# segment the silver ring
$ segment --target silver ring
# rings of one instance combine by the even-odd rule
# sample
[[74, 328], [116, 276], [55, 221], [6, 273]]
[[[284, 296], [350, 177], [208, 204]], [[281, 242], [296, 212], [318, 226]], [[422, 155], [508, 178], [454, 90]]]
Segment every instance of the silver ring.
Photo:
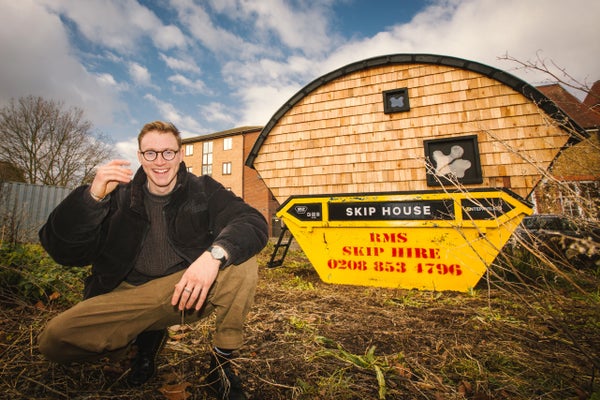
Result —
[[192, 292], [192, 290], [186, 287], [185, 289], [184, 287], [184, 291], [190, 293]]

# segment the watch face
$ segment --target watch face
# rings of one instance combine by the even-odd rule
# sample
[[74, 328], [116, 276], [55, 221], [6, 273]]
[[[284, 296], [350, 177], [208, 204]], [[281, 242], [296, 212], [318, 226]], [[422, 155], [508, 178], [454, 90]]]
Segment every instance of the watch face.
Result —
[[211, 252], [211, 254], [215, 259], [220, 260], [224, 259], [225, 255], [224, 249], [214, 246], [216, 247], [212, 247]]

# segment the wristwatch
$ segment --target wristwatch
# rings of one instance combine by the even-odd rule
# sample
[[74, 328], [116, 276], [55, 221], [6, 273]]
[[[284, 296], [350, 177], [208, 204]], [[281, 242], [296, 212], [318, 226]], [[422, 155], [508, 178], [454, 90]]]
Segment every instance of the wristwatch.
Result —
[[227, 260], [225, 251], [222, 247], [218, 246], [210, 246], [207, 250], [211, 255], [214, 259], [220, 261], [220, 265], [219, 268], [223, 267]]

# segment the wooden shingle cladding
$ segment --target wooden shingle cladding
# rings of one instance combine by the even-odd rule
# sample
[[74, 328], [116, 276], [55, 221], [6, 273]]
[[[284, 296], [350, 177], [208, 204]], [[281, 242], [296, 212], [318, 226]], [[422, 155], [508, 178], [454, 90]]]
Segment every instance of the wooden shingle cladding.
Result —
[[[465, 187], [505, 187], [524, 197], [528, 196], [559, 151], [573, 137], [560, 126], [559, 120], [580, 129], [560, 112], [548, 99], [534, 88], [512, 76], [481, 64], [449, 57], [425, 55], [398, 55], [377, 58], [350, 65], [314, 81], [297, 94], [277, 112], [261, 133], [246, 163], [257, 170], [276, 198], [282, 202], [292, 195], [315, 195], [335, 193], [364, 193], [398, 191], [417, 191], [440, 188], [427, 186], [424, 140], [459, 137], [477, 135], [483, 183]], [[410, 111], [390, 114], [384, 114], [383, 91], [408, 87]]]

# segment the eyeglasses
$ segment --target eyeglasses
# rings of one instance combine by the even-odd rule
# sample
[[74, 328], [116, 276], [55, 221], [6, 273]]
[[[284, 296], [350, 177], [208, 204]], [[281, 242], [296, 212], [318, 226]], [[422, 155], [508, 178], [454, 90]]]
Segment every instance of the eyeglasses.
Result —
[[148, 150], [146, 151], [140, 151], [143, 157], [146, 161], [153, 161], [157, 159], [158, 154], [161, 154], [163, 159], [166, 161], [170, 161], [174, 159], [176, 155], [179, 151], [177, 150], [166, 150], [160, 151]]

